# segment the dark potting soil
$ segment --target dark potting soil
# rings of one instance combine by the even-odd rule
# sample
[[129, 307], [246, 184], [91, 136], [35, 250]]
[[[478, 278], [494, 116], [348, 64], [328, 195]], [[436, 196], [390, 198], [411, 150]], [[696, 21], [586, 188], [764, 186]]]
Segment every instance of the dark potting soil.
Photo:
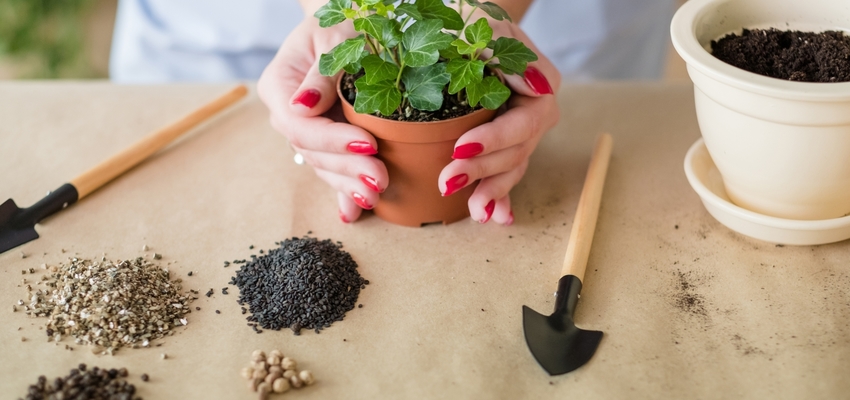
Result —
[[254, 330], [260, 332], [257, 327], [276, 330], [291, 328], [297, 336], [301, 329], [313, 329], [317, 332], [344, 318], [345, 313], [355, 307], [359, 293], [368, 282], [359, 275], [356, 264], [348, 252], [343, 251], [341, 243], [335, 243], [328, 239], [322, 240], [306, 237], [300, 238], [291, 238], [278, 243], [280, 247], [266, 251], [261, 257], [254, 256], [238, 270], [230, 283], [239, 287], [238, 303], [243, 306], [247, 304], [250, 315], [247, 319]]
[[731, 34], [711, 43], [712, 54], [720, 60], [742, 69], [765, 76], [792, 81], [813, 82], [850, 82], [850, 36], [838, 31], [828, 31], [819, 33], [795, 31], [782, 31], [772, 28], [767, 30], [757, 29], [744, 29], [741, 35]]
[[[391, 115], [387, 116], [378, 114], [375, 115], [382, 118], [393, 120], [416, 122], [431, 122], [445, 120], [463, 116], [469, 114], [482, 108], [480, 104], [476, 107], [470, 107], [465, 100], [462, 103], [458, 98], [457, 94], [451, 95], [445, 89], [443, 92], [443, 101], [441, 109], [432, 112], [416, 110], [411, 107], [409, 115], [401, 113], [397, 110]], [[356, 90], [354, 82], [364, 74], [362, 71], [354, 75], [344, 73], [341, 83], [341, 88], [343, 96], [353, 105], [356, 97]], [[485, 75], [492, 75], [492, 73], [488, 74], [489, 70], [485, 69]]]
[[97, 367], [89, 368], [84, 364], [80, 364], [77, 368], [72, 369], [68, 375], [49, 380], [44, 376], [39, 376], [36, 383], [29, 386], [25, 397], [19, 398], [28, 400], [45, 399], [113, 399], [142, 400], [140, 396], [135, 396], [136, 390], [135, 386], [127, 382], [124, 378], [128, 376], [126, 368], [116, 369], [102, 369]]

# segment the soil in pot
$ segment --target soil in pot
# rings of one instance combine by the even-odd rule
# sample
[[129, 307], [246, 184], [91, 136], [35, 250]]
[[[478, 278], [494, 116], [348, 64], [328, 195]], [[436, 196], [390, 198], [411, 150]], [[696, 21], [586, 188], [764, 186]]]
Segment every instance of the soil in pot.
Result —
[[[440, 121], [463, 116], [483, 108], [480, 104], [475, 107], [470, 107], [465, 100], [460, 101], [458, 94], [452, 95], [445, 90], [443, 92], [443, 103], [441, 109], [434, 111], [422, 111], [414, 109], [410, 107], [403, 113], [397, 110], [391, 115], [386, 116], [377, 114], [376, 116], [387, 119], [400, 121], [417, 122], [429, 122]], [[363, 71], [353, 75], [344, 72], [340, 86], [342, 93], [346, 100], [353, 105], [356, 97], [356, 91], [354, 83], [357, 79], [364, 75]], [[485, 68], [485, 76], [493, 75], [492, 71]]]
[[731, 34], [711, 43], [712, 54], [717, 58], [736, 67], [765, 76], [792, 81], [811, 82], [850, 82], [850, 36], [840, 31], [827, 31], [818, 33], [795, 31], [783, 31], [772, 29], [744, 29], [741, 35]]

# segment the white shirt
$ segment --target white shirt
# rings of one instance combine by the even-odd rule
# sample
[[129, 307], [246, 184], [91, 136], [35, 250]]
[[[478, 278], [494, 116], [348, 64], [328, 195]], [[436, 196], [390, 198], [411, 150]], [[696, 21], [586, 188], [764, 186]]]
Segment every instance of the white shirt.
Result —
[[[120, 0], [118, 9], [110, 59], [110, 78], [118, 83], [149, 83], [187, 81], [204, 82], [257, 79], [287, 35], [304, 17], [297, 0]], [[552, 60], [566, 79], [579, 80], [602, 79], [657, 79], [662, 75], [669, 38], [669, 23], [674, 11], [674, 0], [535, 0], [520, 25], [544, 54]]]

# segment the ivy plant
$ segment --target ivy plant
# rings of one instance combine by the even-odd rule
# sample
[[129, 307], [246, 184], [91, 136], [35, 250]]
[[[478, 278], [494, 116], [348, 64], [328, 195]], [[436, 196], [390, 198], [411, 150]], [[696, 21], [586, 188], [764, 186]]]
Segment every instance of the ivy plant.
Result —
[[319, 68], [321, 75], [332, 76], [343, 70], [350, 74], [364, 73], [355, 81], [356, 93], [354, 108], [357, 113], [390, 115], [397, 111], [408, 115], [411, 108], [423, 111], [436, 111], [442, 107], [445, 92], [457, 96], [471, 107], [498, 108], [507, 100], [511, 92], [496, 76], [484, 73], [485, 69], [499, 70], [506, 74], [523, 74], [529, 62], [537, 60], [537, 55], [517, 39], [505, 37], [493, 38], [493, 31], [486, 18], [470, 21], [474, 10], [481, 9], [494, 19], [511, 21], [507, 13], [495, 3], [476, 0], [457, 0], [448, 5], [441, 0], [331, 0], [314, 14], [321, 27], [328, 27], [351, 20], [354, 28], [360, 34], [339, 44], [328, 53], [320, 56]]

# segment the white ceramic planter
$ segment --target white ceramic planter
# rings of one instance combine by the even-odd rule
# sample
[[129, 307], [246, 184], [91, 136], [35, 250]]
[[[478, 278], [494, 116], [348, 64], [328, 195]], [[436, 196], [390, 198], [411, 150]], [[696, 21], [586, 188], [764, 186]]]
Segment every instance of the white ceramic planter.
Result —
[[696, 111], [701, 132], [710, 155], [721, 174], [729, 197], [736, 205], [761, 214], [793, 220], [818, 220], [838, 218], [850, 214], [850, 83], [809, 83], [784, 81], [748, 72], [724, 63], [710, 54], [710, 42], [730, 33], [741, 33], [742, 28], [773, 28], [808, 31], [841, 30], [850, 31], [850, 0], [689, 0], [675, 14], [671, 27], [672, 40], [677, 51], [687, 64], [688, 72], [694, 84]]

